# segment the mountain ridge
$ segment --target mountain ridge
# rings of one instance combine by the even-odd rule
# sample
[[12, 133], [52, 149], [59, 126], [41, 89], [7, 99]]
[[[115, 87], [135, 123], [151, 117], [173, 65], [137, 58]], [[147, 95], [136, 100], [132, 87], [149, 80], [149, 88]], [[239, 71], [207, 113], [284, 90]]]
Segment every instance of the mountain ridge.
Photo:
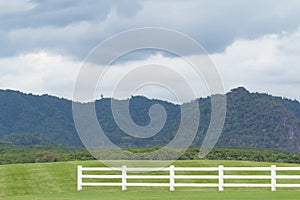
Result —
[[[227, 100], [227, 114], [224, 129], [216, 146], [261, 148], [277, 148], [292, 152], [300, 152], [300, 103], [296, 100], [291, 100], [284, 98], [261, 93], [251, 93], [243, 87], [239, 87], [232, 90], [226, 94]], [[26, 94], [18, 91], [8, 90], [0, 90], [0, 139], [14, 143], [15, 139], [19, 141], [23, 133], [38, 143], [45, 139], [48, 143], [63, 144], [75, 146], [82, 144], [77, 134], [73, 120], [72, 109], [72, 101], [62, 98], [46, 95], [40, 95]], [[130, 113], [134, 122], [140, 126], [144, 126], [148, 124], [150, 119], [148, 113], [150, 107], [155, 104], [160, 104], [165, 108], [168, 115], [166, 123], [162, 130], [155, 136], [148, 140], [138, 139], [130, 137], [120, 130], [114, 121], [113, 116], [110, 110], [110, 104], [111, 98], [103, 98], [95, 101], [96, 112], [99, 122], [111, 141], [118, 145], [123, 147], [138, 146], [164, 146], [173, 138], [179, 125], [178, 120], [180, 113], [180, 106], [163, 100], [151, 99], [141, 96], [134, 96], [129, 99]], [[210, 97], [198, 99], [201, 115], [200, 126], [196, 137], [193, 144], [195, 146], [201, 146], [204, 137], [210, 120]], [[117, 103], [123, 100], [115, 100]]]

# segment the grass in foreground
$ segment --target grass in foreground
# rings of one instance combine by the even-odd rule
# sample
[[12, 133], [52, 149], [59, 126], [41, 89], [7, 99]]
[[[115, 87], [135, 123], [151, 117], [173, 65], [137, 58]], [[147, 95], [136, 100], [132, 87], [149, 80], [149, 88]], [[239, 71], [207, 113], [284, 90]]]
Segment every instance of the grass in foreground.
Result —
[[[169, 192], [167, 188], [128, 188], [128, 192], [121, 192], [119, 187], [107, 188], [102, 187], [92, 188], [86, 187], [83, 192], [76, 192], [77, 178], [77, 165], [82, 165], [85, 167], [104, 166], [98, 161], [77, 161], [73, 162], [51, 163], [27, 164], [0, 165], [0, 199], [8, 200], [29, 199], [66, 199], [64, 200], [73, 199], [128, 199], [132, 200], [139, 199], [179, 199], [183, 200], [188, 199], [262, 199], [300, 199], [300, 193], [294, 190], [290, 191], [286, 191], [280, 190], [276, 192], [270, 192], [269, 189], [251, 189], [251, 193], [248, 188], [238, 189], [225, 189], [225, 192], [217, 192], [216, 189], [202, 189], [202, 191], [180, 191], [179, 189], [175, 192]], [[196, 167], [217, 166], [221, 164], [225, 166], [268, 166], [275, 164], [278, 166], [300, 166], [298, 165], [275, 163], [267, 163], [232, 161], [215, 161], [200, 160], [196, 161], [176, 161], [173, 165], [189, 167], [192, 166]]]
[[126, 199], [131, 200], [166, 200], [170, 199], [191, 200], [196, 200], [200, 199], [211, 200], [265, 200], [269, 199], [272, 200], [299, 200], [300, 192], [292, 191], [266, 192], [268, 191], [244, 192], [239, 191], [221, 192], [176, 192], [158, 191], [148, 192], [142, 191], [114, 192], [107, 192], [104, 191], [100, 192], [81, 192], [58, 194], [43, 195], [31, 196], [33, 195], [25, 196], [14, 197], [4, 198], [7, 200], [33, 200], [31, 199], [40, 200], [74, 200], [78, 199], [93, 200], [122, 200]]

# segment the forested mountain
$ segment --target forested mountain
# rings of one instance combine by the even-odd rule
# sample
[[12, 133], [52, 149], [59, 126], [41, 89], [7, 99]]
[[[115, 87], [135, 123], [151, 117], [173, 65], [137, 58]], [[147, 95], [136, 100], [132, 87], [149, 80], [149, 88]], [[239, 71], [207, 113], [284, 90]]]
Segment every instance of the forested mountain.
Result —
[[225, 126], [223, 132], [219, 141], [219, 145], [224, 146], [239, 146], [271, 148], [280, 148], [291, 152], [296, 151], [300, 151], [300, 106], [299, 102], [272, 96], [266, 94], [250, 93], [243, 88], [238, 88], [227, 94], [228, 105], [227, 106], [227, 116]]
[[[300, 102], [258, 93], [250, 93], [244, 88], [240, 87], [232, 90], [227, 95], [227, 114], [224, 129], [217, 145], [220, 146], [228, 146], [264, 148], [278, 148], [286, 150], [290, 152], [300, 152]], [[0, 90], [0, 140], [9, 142], [20, 145], [53, 144], [82, 145], [75, 129], [72, 113], [72, 102], [68, 100], [46, 95], [39, 96], [8, 90]], [[148, 99], [144, 97], [138, 96], [123, 101], [113, 100], [118, 104], [125, 101], [129, 101], [131, 115], [136, 124], [143, 126], [147, 125], [150, 121], [148, 113], [150, 106], [156, 104], [161, 104], [166, 110], [168, 118], [165, 125], [161, 131], [156, 135], [150, 138], [144, 139], [139, 139], [128, 136], [117, 126], [113, 119], [110, 107], [111, 99], [105, 98], [96, 101], [96, 110], [99, 122], [109, 138], [116, 144], [123, 147], [140, 146], [159, 146], [167, 144], [174, 136], [179, 125], [180, 117], [180, 106], [160, 100]], [[200, 126], [193, 145], [200, 146], [205, 135], [210, 119], [210, 97], [198, 99], [200, 108], [201, 116]]]

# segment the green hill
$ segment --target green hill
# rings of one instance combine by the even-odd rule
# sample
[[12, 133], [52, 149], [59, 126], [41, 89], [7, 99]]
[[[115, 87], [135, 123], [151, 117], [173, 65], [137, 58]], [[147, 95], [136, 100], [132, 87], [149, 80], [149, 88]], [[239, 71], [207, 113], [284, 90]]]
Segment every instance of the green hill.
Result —
[[[218, 146], [233, 147], [272, 148], [277, 148], [292, 152], [300, 152], [300, 103], [294, 100], [290, 100], [265, 94], [255, 93], [251, 93], [242, 87], [234, 89], [227, 94], [227, 116], [223, 132], [217, 144]], [[77, 146], [82, 145], [75, 128], [72, 115], [72, 102], [68, 100], [47, 95], [38, 96], [9, 90], [0, 90], [0, 140], [19, 145], [38, 145], [61, 144]], [[116, 125], [110, 110], [110, 105], [111, 99], [105, 98], [96, 101], [96, 110], [99, 122], [107, 135], [116, 145], [124, 147], [143, 146], [162, 146], [168, 143], [174, 136], [179, 125], [180, 111], [180, 106], [167, 102], [138, 96], [124, 101], [129, 101], [130, 107], [130, 113], [135, 123], [142, 126], [147, 125], [150, 121], [148, 113], [149, 108], [155, 104], [159, 104], [165, 107], [168, 116], [166, 123], [162, 130], [156, 135], [150, 138], [144, 139], [139, 139], [128, 136]], [[193, 144], [195, 146], [201, 146], [204, 137], [210, 120], [210, 97], [198, 99], [201, 115], [200, 128]], [[118, 104], [122, 101], [115, 100]]]

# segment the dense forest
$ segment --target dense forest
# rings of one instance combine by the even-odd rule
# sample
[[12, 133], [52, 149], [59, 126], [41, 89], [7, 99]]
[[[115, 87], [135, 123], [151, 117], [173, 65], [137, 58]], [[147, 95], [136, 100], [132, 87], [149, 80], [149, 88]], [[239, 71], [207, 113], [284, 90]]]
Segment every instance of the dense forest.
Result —
[[[238, 147], [279, 149], [290, 152], [300, 152], [300, 103], [295, 100], [291, 100], [279, 97], [274, 97], [268, 94], [252, 93], [241, 87], [232, 90], [226, 94], [227, 98], [227, 113], [225, 125], [217, 146], [222, 147]], [[47, 95], [38, 96], [9, 90], [0, 90], [0, 141], [16, 145], [65, 145], [78, 146], [82, 145], [75, 128], [72, 113], [72, 102], [68, 100]], [[112, 142], [121, 147], [158, 146], [162, 146], [168, 143], [174, 136], [179, 125], [180, 111], [180, 106], [164, 101], [154, 99], [150, 99], [140, 96], [135, 96], [125, 100], [116, 100], [108, 98], [99, 99], [95, 103], [99, 123]], [[133, 138], [124, 133], [116, 124], [111, 113], [111, 101], [115, 101], [117, 104], [123, 101], [129, 101], [131, 117], [136, 124], [143, 126], [147, 125], [150, 121], [148, 113], [150, 107], [155, 104], [159, 104], [163, 106], [167, 113], [167, 120], [162, 130], [156, 135], [150, 138], [142, 139]], [[198, 99], [201, 115], [200, 125], [193, 146], [201, 146], [205, 134], [210, 121], [210, 97]]]
[[[92, 160], [95, 158], [83, 147], [78, 147], [62, 145], [35, 145], [31, 146], [15, 145], [8, 143], [0, 142], [0, 164], [25, 163], [50, 162], [57, 162], [79, 160]], [[271, 149], [262, 149], [223, 147], [216, 147], [205, 157], [200, 159], [217, 160], [240, 160], [247, 161], [270, 162], [299, 163], [300, 163], [300, 153], [294, 154], [286, 152], [281, 150]], [[199, 147], [191, 147], [186, 150], [186, 152], [178, 159], [183, 160], [199, 160]], [[134, 148], [124, 148], [124, 150], [136, 153], [143, 152], [152, 152], [156, 150], [161, 147], [138, 147]]]

